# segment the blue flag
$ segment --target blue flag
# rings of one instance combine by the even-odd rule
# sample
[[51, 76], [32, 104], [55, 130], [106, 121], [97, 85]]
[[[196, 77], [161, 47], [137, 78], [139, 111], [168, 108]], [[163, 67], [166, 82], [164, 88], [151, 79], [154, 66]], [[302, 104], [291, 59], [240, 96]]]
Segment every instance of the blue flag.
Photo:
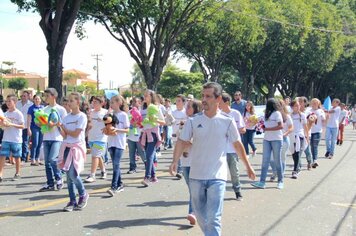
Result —
[[331, 99], [329, 95], [324, 101], [323, 106], [325, 110], [329, 111], [331, 108]]
[[119, 94], [118, 90], [105, 90], [104, 93], [105, 93], [105, 97], [110, 100], [113, 96], [119, 95]]

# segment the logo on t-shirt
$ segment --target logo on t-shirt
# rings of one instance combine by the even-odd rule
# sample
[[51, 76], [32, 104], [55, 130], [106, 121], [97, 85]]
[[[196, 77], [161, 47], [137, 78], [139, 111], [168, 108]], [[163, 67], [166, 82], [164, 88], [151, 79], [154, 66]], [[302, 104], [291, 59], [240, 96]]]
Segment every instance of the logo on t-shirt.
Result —
[[202, 128], [204, 127], [200, 124], [196, 127], [198, 128]]
[[78, 121], [68, 122], [66, 123], [67, 125], [72, 124], [78, 124], [79, 121], [77, 120]]

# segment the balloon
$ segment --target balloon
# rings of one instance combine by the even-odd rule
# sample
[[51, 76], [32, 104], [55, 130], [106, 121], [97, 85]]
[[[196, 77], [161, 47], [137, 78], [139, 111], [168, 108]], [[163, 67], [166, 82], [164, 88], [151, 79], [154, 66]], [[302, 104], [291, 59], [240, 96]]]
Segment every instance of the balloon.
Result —
[[323, 106], [325, 110], [329, 111], [331, 108], [331, 99], [329, 95], [324, 101]]

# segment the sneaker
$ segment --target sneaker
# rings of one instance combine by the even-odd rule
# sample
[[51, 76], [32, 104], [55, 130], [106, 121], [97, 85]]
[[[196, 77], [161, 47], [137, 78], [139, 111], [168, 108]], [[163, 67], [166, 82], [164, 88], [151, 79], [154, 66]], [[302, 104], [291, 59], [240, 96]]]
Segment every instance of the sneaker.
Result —
[[164, 150], [168, 150], [168, 148], [166, 147], [164, 147]]
[[156, 157], [161, 157], [162, 156], [161, 152], [156, 152]]
[[154, 162], [153, 164], [156, 169], [158, 166], [158, 162]]
[[150, 180], [151, 183], [157, 183], [158, 182], [158, 178], [156, 177], [152, 177]]
[[37, 163], [32, 162], [30, 165], [31, 166], [39, 166], [39, 164]]
[[297, 179], [298, 177], [298, 172], [297, 171], [293, 171], [292, 173], [292, 177], [290, 178], [294, 179]]
[[176, 176], [179, 180], [182, 179], [183, 176], [182, 173], [177, 173]]
[[95, 177], [92, 175], [88, 175], [88, 177], [83, 181], [86, 183], [92, 183], [96, 181]]
[[315, 162], [312, 164], [312, 168], [316, 168], [320, 165], [316, 162]]
[[333, 154], [330, 154], [328, 157], [328, 159], [332, 159], [333, 158]]
[[340, 143], [340, 140], [337, 140], [336, 146], [337, 145], [341, 144]]
[[15, 181], [22, 179], [20, 178], [22, 177], [18, 174], [15, 174], [12, 180]]
[[87, 193], [83, 194], [85, 195], [79, 197], [79, 200], [76, 208], [74, 209], [78, 210], [81, 210], [87, 206], [87, 203], [89, 198], [89, 194]]
[[307, 166], [307, 170], [311, 170], [312, 167], [311, 163], [308, 163]]
[[52, 191], [56, 190], [55, 189], [54, 186], [50, 186], [46, 184], [47, 185], [44, 185], [40, 190], [39, 188], [39, 192]]
[[328, 158], [330, 153], [331, 152], [326, 152], [325, 154], [325, 158]]
[[194, 214], [188, 214], [187, 219], [190, 223], [190, 225], [195, 225], [197, 220]]
[[0, 179], [0, 183], [3, 182], [3, 178], [1, 176]]
[[100, 179], [106, 179], [107, 177], [107, 172], [105, 171], [101, 171], [101, 175]]
[[256, 150], [252, 152], [252, 157], [255, 157], [256, 156], [257, 148]]
[[136, 170], [130, 170], [126, 173], [128, 174], [132, 174], [136, 173]]
[[237, 202], [238, 201], [242, 201], [243, 199], [243, 197], [240, 191], [239, 192], [235, 192]]
[[143, 186], [144, 185], [146, 187], [150, 186], [149, 185], [149, 179], [145, 177], [143, 181], [141, 182]]
[[278, 182], [277, 187], [279, 189], [283, 189], [284, 187], [284, 183], [282, 182]]
[[339, 145], [341, 146], [343, 143], [343, 141], [340, 141]]
[[56, 187], [58, 191], [62, 189], [63, 187], [63, 183], [62, 179], [58, 179], [60, 180], [57, 180]]
[[250, 184], [252, 185], [252, 186], [257, 188], [264, 189], [265, 189], [265, 183], [261, 182], [255, 182]]
[[107, 190], [107, 193], [112, 197], [117, 193], [124, 191], [124, 187], [122, 185], [120, 186], [116, 189], [111, 188]]
[[63, 211], [68, 212], [72, 212], [77, 206], [76, 202], [69, 202], [63, 209]]
[[270, 178], [270, 182], [274, 182], [276, 178], [276, 175], [274, 173]]

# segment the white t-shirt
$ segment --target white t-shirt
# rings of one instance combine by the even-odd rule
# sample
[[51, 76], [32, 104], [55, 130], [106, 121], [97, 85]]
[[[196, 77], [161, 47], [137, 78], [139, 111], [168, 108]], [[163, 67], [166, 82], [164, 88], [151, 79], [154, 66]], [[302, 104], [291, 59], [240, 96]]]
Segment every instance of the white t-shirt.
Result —
[[107, 114], [107, 110], [102, 108], [100, 111], [96, 111], [92, 110], [89, 115], [91, 120], [91, 124], [92, 126], [88, 133], [88, 141], [92, 141], [107, 142], [107, 135], [103, 134], [102, 128], [103, 130], [105, 127], [105, 125], [103, 121], [103, 117]]
[[[270, 115], [269, 119], [264, 121], [264, 126], [267, 128], [272, 128], [278, 126], [278, 124], [279, 122], [283, 124], [283, 119], [281, 114], [279, 111], [275, 111]], [[265, 131], [264, 136], [264, 140], [271, 141], [279, 140], [283, 140], [283, 131], [281, 128], [280, 130], [270, 131]]]
[[193, 117], [187, 120], [180, 135], [180, 139], [184, 141], [189, 141], [193, 138], [193, 144], [189, 155], [191, 156], [190, 171], [190, 179], [207, 180], [216, 179], [227, 180], [227, 167], [226, 150], [228, 142], [232, 143], [241, 140], [235, 123], [232, 118], [220, 112], [218, 112], [214, 117], [210, 118], [203, 113], [199, 113]]
[[353, 122], [356, 122], [356, 108], [353, 108], [351, 111], [351, 118]]
[[329, 118], [327, 122], [327, 125], [326, 126], [330, 128], [338, 128], [339, 126], [339, 119], [341, 111], [341, 109], [338, 105], [337, 107], [330, 109], [336, 111], [332, 113], [329, 113]]
[[[238, 110], [232, 109], [231, 109], [230, 113], [224, 113], [231, 117], [235, 122], [238, 130], [245, 127], [245, 123], [244, 122], [241, 114]], [[227, 146], [227, 152], [225, 153], [235, 153], [235, 149], [233, 147], [232, 143], [229, 143]]]
[[[2, 141], [10, 142], [15, 143], [22, 143], [22, 129], [20, 129], [13, 127], [3, 127], [4, 132]], [[22, 113], [22, 112], [17, 109], [15, 109], [15, 110], [11, 112], [9, 111], [5, 112], [4, 116], [9, 120], [11, 121], [11, 123], [19, 125], [24, 124], [24, 117]]]
[[[346, 120], [347, 112], [346, 110], [341, 110], [339, 118], [339, 123], [340, 123], [344, 125], [346, 124]], [[343, 118], [343, 122], [342, 120]]]
[[[59, 131], [57, 127], [53, 127], [50, 131], [44, 134], [43, 135], [43, 140], [46, 141], [63, 141], [63, 138]], [[51, 112], [51, 109], [55, 109], [58, 113], [60, 117], [60, 120], [62, 120], [62, 122], [67, 114], [67, 113], [64, 107], [61, 106], [57, 104], [56, 105], [52, 107], [50, 106], [49, 105], [44, 108], [44, 112], [48, 114], [52, 113]]]
[[27, 114], [29, 107], [33, 105], [33, 103], [29, 100], [23, 105], [21, 100], [16, 103], [16, 108], [23, 114], [24, 120], [25, 129], [29, 128], [27, 126]]
[[181, 121], [185, 122], [188, 118], [187, 114], [186, 116], [186, 111], [184, 107], [182, 110], [177, 110], [177, 109], [172, 112], [172, 116], [173, 116], [175, 120], [172, 125], [172, 132], [173, 136], [172, 137], [172, 141], [177, 141], [179, 134], [179, 132], [181, 125], [180, 126]]
[[294, 134], [300, 136], [300, 137], [304, 137], [304, 125], [308, 124], [307, 123], [306, 116], [304, 113], [299, 113], [295, 114], [293, 113], [292, 112], [291, 117], [293, 121], [294, 130]]
[[323, 125], [323, 121], [327, 120], [326, 119], [325, 112], [321, 109], [313, 110], [313, 108], [310, 112], [310, 113], [314, 113], [317, 117], [317, 121], [316, 124], [313, 125], [311, 129], [311, 133], [321, 133], [322, 131]]
[[62, 122], [64, 126], [67, 130], [74, 131], [78, 129], [82, 130], [78, 137], [73, 137], [69, 135], [68, 134], [64, 140], [64, 142], [69, 143], [85, 143], [85, 131], [87, 124], [87, 117], [83, 112], [79, 112], [79, 113], [75, 115], [71, 113], [66, 116], [63, 120]]
[[291, 117], [288, 113], [286, 116], [286, 120], [283, 124], [283, 133], [287, 132], [289, 130], [289, 126], [293, 125], [293, 122]]
[[[113, 136], [108, 136], [108, 148], [113, 147], [123, 149], [125, 149], [126, 139], [126, 133], [118, 133], [117, 135]], [[127, 129], [131, 126], [130, 125], [128, 117], [128, 114], [122, 111], [118, 111], [120, 112], [114, 113], [114, 114], [117, 118], [119, 122], [115, 127], [119, 129]]]

